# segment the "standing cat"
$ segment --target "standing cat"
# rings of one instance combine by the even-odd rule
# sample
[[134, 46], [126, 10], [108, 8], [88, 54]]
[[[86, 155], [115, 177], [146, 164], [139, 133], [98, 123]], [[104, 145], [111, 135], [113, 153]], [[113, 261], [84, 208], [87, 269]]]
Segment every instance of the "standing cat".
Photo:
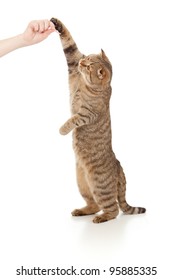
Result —
[[68, 63], [70, 95], [72, 117], [66, 121], [60, 129], [60, 134], [65, 135], [73, 130], [73, 146], [76, 158], [76, 167], [77, 179], [79, 190], [87, 205], [83, 208], [79, 209], [75, 209], [72, 213], [73, 216], [77, 216], [94, 214], [102, 210], [102, 213], [96, 216], [93, 220], [94, 223], [101, 223], [116, 218], [119, 212], [119, 207], [125, 214], [138, 214], [146, 212], [145, 208], [139, 207], [132, 207], [128, 205], [125, 198], [126, 186], [126, 179], [122, 168], [119, 162], [116, 158], [112, 150], [111, 135], [111, 125], [109, 105], [111, 91], [112, 65], [102, 49], [98, 55], [93, 54], [86, 56], [81, 53], [68, 30], [60, 20], [53, 18], [51, 19], [59, 33], [65, 56]]

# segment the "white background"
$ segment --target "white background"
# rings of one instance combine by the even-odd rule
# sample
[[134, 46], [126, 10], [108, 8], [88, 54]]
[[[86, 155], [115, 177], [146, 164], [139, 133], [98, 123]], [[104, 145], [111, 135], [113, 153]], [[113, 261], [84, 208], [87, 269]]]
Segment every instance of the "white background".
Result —
[[[6, 38], [23, 32], [30, 20], [57, 17], [63, 21], [70, 30], [80, 49], [84, 54], [99, 53], [102, 47], [112, 62], [114, 73], [112, 83], [113, 92], [111, 100], [111, 110], [114, 151], [124, 168], [127, 179], [127, 200], [131, 205], [147, 207], [147, 213], [143, 215], [129, 216], [120, 215], [116, 220], [98, 225], [92, 223], [92, 216], [76, 218], [69, 214], [73, 209], [85, 205], [78, 192], [75, 177], [75, 164], [72, 146], [71, 134], [64, 137], [59, 134], [58, 129], [70, 115], [68, 92], [67, 69], [58, 34], [54, 33], [45, 41], [37, 45], [18, 50], [0, 59], [0, 256], [0, 278], [4, 280], [8, 279], [38, 279], [40, 276], [16, 276], [16, 269], [22, 266], [29, 268], [37, 267], [48, 268], [67, 268], [73, 265], [77, 268], [98, 268], [107, 270], [98, 279], [134, 279], [134, 277], [122, 276], [109, 276], [108, 267], [113, 266], [158, 266], [158, 276], [135, 276], [136, 279], [170, 279], [172, 261], [170, 256], [172, 249], [172, 196], [173, 178], [172, 173], [173, 151], [172, 145], [173, 141], [172, 127], [173, 117], [172, 105], [173, 85], [173, 10], [171, 1], [148, 0], [106, 1], [74, 1], [57, 0], [41, 1], [4, 0], [0, 10], [0, 39]], [[56, 276], [41, 276], [41, 279], [61, 279]], [[85, 279], [86, 277], [68, 276], [67, 279]], [[97, 279], [94, 275], [86, 279]]]

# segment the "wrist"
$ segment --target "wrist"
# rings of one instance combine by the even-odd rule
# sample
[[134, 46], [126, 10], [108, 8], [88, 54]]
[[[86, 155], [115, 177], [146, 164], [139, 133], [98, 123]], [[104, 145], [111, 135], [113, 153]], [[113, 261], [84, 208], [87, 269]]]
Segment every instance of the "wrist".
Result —
[[16, 36], [16, 40], [17, 48], [19, 48], [24, 47], [29, 45], [27, 41], [26, 39], [25, 41], [23, 34], [20, 34]]

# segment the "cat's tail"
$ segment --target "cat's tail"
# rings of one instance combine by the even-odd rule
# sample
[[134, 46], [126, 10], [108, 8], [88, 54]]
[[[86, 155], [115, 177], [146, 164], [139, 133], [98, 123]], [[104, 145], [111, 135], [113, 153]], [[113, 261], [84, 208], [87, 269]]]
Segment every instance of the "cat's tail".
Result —
[[120, 209], [126, 214], [141, 214], [146, 212], [146, 209], [142, 207], [134, 207], [129, 205], [126, 200], [126, 180], [122, 166], [121, 166], [119, 161], [117, 160], [118, 173], [119, 177], [118, 188], [118, 193], [117, 198]]
[[122, 168], [119, 162], [118, 161], [119, 171], [119, 175], [120, 181], [118, 183], [118, 195], [117, 197], [120, 209], [126, 214], [141, 214], [146, 212], [146, 209], [142, 207], [133, 207], [128, 204], [126, 200], [126, 179]]
[[125, 195], [126, 189], [121, 187], [123, 186], [120, 184], [118, 184], [118, 201], [120, 209], [126, 214], [141, 214], [146, 212], [146, 209], [142, 207], [133, 207], [129, 205], [126, 201]]

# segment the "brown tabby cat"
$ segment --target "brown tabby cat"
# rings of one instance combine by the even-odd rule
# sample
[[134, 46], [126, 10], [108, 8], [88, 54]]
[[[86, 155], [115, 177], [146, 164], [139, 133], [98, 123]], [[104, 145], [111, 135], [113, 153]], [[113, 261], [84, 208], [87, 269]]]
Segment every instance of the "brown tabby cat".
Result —
[[126, 179], [122, 168], [119, 162], [116, 158], [112, 150], [111, 137], [111, 124], [109, 106], [109, 102], [111, 94], [112, 65], [102, 49], [98, 55], [93, 54], [86, 56], [81, 53], [68, 30], [60, 20], [53, 18], [51, 19], [59, 33], [68, 66], [69, 76], [70, 97], [72, 117], [66, 121], [60, 129], [60, 134], [65, 135], [73, 130], [73, 145], [76, 157], [77, 183], [78, 181], [79, 190], [87, 205], [83, 208], [79, 209], [75, 209], [72, 213], [73, 216], [77, 216], [94, 214], [102, 210], [101, 214], [94, 217], [93, 223], [101, 223], [116, 218], [119, 212], [119, 207], [125, 214], [138, 214], [146, 212], [145, 208], [139, 207], [132, 207], [128, 205], [125, 198], [126, 186]]

